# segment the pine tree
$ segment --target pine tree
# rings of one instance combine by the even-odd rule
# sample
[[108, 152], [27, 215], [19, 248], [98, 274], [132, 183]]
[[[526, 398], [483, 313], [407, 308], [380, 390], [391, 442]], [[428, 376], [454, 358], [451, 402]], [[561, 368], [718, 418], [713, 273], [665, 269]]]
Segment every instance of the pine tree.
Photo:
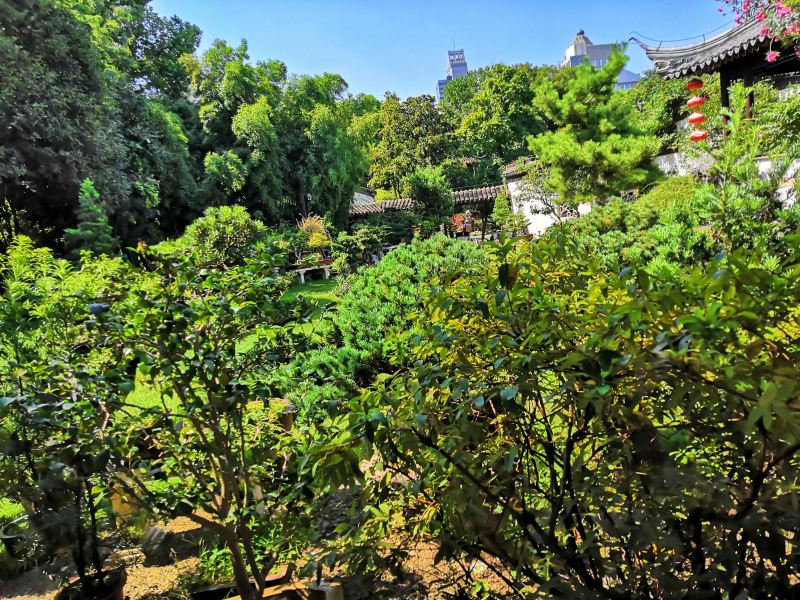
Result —
[[633, 116], [634, 106], [623, 92], [615, 91], [616, 79], [628, 60], [623, 53], [618, 50], [613, 52], [607, 66], [596, 70], [587, 62], [577, 67], [560, 71], [537, 88], [535, 105], [557, 129], [528, 139], [529, 148], [547, 172], [544, 182], [546, 188], [560, 196], [563, 204], [574, 204], [601, 199], [640, 187], [654, 177], [653, 158], [660, 144], [655, 137], [644, 134], [635, 127]]
[[65, 246], [71, 258], [78, 259], [82, 250], [89, 250], [98, 254], [110, 254], [119, 244], [119, 240], [114, 236], [112, 228], [99, 202], [100, 198], [91, 179], [86, 178], [80, 186], [79, 207], [77, 212], [78, 220], [77, 228], [69, 228], [65, 230]]
[[524, 216], [513, 212], [510, 199], [504, 189], [498, 195], [495, 200], [491, 218], [495, 225], [512, 234], [524, 230], [527, 224]]

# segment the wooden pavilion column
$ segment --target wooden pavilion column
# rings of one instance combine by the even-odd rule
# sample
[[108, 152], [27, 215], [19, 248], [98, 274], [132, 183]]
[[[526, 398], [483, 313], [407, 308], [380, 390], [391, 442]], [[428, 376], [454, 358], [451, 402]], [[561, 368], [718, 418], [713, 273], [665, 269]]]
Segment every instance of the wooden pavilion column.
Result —
[[730, 108], [730, 95], [729, 91], [732, 81], [731, 73], [728, 67], [722, 66], [719, 72], [720, 82], [720, 95], [722, 108]]
[[[741, 79], [746, 87], [753, 87], [755, 79], [751, 69], [744, 69], [734, 70], [727, 66], [723, 65], [720, 69], [719, 73], [720, 79], [720, 96], [722, 108], [730, 109], [730, 86], [736, 79]], [[746, 99], [745, 108], [745, 118], [752, 118], [754, 102], [754, 95], [751, 90]], [[723, 117], [724, 121], [727, 123], [728, 117]]]

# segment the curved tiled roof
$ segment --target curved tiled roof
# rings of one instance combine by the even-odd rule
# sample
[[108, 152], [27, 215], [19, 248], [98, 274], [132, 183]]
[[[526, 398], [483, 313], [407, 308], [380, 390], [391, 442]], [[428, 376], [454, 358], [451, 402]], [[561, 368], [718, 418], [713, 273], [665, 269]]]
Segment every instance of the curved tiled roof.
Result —
[[528, 166], [534, 163], [534, 159], [530, 157], [524, 157], [508, 164], [503, 171], [502, 176], [504, 180], [511, 180], [523, 177], [527, 174]]
[[[352, 216], [367, 216], [389, 211], [406, 211], [412, 209], [414, 203], [412, 198], [399, 198], [351, 206], [349, 213]], [[453, 191], [453, 201], [455, 205], [463, 205], [494, 200], [503, 188], [503, 185], [492, 185]]]
[[492, 185], [488, 186], [479, 187], [456, 191], [453, 194], [453, 198], [454, 204], [459, 205], [481, 202], [493, 201], [503, 189], [503, 185]]
[[770, 42], [769, 38], [761, 34], [762, 24], [755, 21], [750, 22], [733, 28], [711, 39], [692, 45], [665, 48], [648, 46], [639, 42], [649, 58], [655, 62], [655, 72], [667, 79], [679, 78], [685, 76], [706, 74], [718, 71], [720, 67], [741, 57], [758, 51], [767, 47]]

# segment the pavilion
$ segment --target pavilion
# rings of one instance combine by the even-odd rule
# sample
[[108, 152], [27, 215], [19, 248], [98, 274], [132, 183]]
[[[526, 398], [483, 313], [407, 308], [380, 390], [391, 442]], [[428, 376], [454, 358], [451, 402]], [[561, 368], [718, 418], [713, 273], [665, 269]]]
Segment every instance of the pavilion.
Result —
[[[800, 81], [800, 59], [793, 49], [783, 49], [775, 42], [771, 44], [770, 38], [762, 34], [762, 23], [752, 21], [735, 27], [717, 36], [695, 44], [678, 47], [649, 46], [633, 38], [645, 51], [647, 55], [655, 64], [655, 72], [666, 79], [671, 79], [715, 73], [719, 73], [722, 107], [729, 107], [729, 87], [735, 81], [740, 80], [749, 87], [761, 80], [769, 80], [778, 88]], [[766, 54], [770, 48], [784, 51], [779, 59], [772, 63], [766, 61]], [[748, 101], [748, 109], [752, 107], [752, 96]]]

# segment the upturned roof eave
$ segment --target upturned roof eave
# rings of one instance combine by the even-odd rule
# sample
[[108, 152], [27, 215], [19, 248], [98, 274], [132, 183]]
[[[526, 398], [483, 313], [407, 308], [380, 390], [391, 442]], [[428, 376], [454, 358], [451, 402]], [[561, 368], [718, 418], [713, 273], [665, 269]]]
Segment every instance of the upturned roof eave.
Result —
[[646, 54], [654, 63], [656, 72], [667, 79], [713, 72], [723, 65], [761, 46], [769, 43], [769, 38], [761, 33], [762, 24], [754, 20], [745, 24], [737, 26], [715, 37], [700, 43], [676, 47], [654, 47], [639, 42]]

